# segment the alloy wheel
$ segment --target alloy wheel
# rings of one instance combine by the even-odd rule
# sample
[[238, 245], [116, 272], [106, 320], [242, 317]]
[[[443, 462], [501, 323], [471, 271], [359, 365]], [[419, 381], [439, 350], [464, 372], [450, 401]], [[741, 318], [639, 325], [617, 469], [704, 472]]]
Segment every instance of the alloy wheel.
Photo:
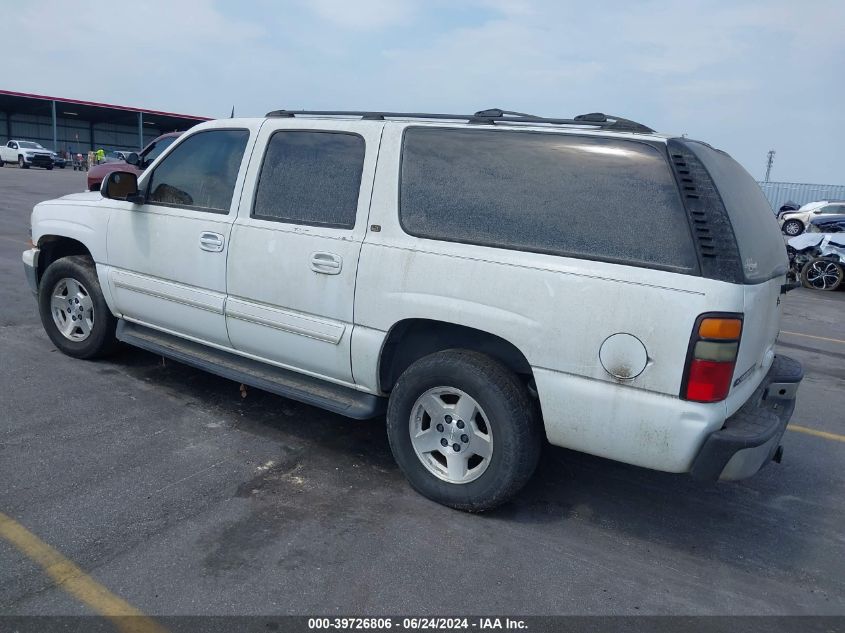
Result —
[[488, 418], [478, 403], [471, 396], [459, 389], [451, 387], [435, 387], [422, 394], [412, 407], [409, 425], [411, 443], [417, 456], [428, 471], [440, 479], [449, 483], [462, 484], [474, 481], [488, 469], [493, 452], [493, 438], [491, 426]]
[[66, 339], [76, 342], [84, 341], [90, 336], [94, 323], [94, 315], [93, 302], [87, 289], [77, 280], [70, 278], [64, 278], [56, 283], [51, 294], [51, 302], [50, 306], [54, 324], [58, 330]]

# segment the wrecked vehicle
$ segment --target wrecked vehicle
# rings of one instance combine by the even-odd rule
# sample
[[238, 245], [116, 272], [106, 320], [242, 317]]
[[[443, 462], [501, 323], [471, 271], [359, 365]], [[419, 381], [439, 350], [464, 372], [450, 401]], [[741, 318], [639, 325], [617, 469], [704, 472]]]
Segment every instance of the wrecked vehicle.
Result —
[[787, 244], [787, 251], [790, 263], [790, 273], [793, 278], [801, 282], [804, 287], [813, 289], [826, 290], [835, 290], [841, 286], [845, 275], [845, 235], [824, 233], [806, 233], [790, 239]]
[[845, 232], [845, 214], [835, 214], [833, 215], [824, 215], [811, 219], [807, 229], [808, 232], [815, 233], [836, 233]]

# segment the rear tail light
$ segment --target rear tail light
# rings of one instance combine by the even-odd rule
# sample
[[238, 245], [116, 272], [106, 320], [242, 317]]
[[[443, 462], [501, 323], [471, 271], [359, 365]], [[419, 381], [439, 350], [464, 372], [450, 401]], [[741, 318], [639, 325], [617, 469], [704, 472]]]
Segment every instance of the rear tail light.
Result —
[[681, 392], [681, 397], [687, 400], [699, 402], [718, 402], [724, 400], [729, 392], [736, 362], [742, 328], [742, 314], [704, 314], [697, 319], [692, 333]]

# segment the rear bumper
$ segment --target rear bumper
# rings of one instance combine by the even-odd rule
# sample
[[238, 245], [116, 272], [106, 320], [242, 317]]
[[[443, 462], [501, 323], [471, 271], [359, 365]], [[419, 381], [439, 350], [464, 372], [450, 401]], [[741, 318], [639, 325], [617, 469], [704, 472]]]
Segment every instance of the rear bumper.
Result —
[[797, 388], [803, 378], [803, 369], [797, 361], [784, 356], [776, 356], [766, 377], [750, 398], [734, 415], [727, 419], [722, 429], [712, 433], [708, 436], [693, 463], [690, 473], [696, 479], [714, 481], [720, 479], [736, 480], [746, 478], [755, 474], [775, 456], [782, 436], [795, 407]]

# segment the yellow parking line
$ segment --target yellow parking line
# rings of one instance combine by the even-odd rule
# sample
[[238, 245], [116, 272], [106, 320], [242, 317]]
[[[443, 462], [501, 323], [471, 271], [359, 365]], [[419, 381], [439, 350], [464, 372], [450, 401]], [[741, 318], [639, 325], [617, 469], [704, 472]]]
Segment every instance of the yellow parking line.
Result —
[[819, 340], [838, 343], [845, 344], [845, 340], [811, 335], [801, 333], [786, 331], [781, 330], [781, 333], [784, 334], [803, 337]]
[[0, 511], [0, 536], [33, 561], [42, 567], [44, 571], [60, 587], [97, 613], [110, 619], [121, 633], [168, 633], [164, 628], [97, 582], [71, 561], [29, 531], [25, 527]]
[[835, 441], [845, 442], [845, 435], [841, 435], [833, 433], [818, 430], [811, 428], [793, 424], [789, 424], [786, 429]]

